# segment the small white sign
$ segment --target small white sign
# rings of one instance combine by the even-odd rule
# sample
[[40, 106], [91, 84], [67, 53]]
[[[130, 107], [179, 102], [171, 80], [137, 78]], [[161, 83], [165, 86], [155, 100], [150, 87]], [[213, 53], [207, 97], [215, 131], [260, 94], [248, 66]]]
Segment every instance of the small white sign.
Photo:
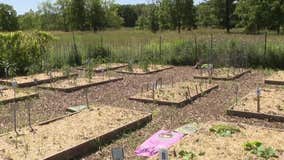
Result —
[[16, 88], [18, 85], [16, 81], [14, 81], [10, 84], [12, 84], [12, 87]]
[[257, 96], [260, 96], [261, 94], [261, 89], [259, 88], [257, 88], [256, 92]]

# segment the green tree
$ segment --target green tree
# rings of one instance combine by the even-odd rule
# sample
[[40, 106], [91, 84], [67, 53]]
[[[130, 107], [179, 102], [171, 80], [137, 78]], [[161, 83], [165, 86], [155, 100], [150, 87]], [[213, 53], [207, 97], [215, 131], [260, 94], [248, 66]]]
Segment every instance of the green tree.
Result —
[[96, 31], [100, 29], [104, 28], [105, 24], [105, 12], [103, 8], [101, 2], [102, 4], [101, 0], [87, 0], [86, 3], [86, 9], [87, 23], [93, 31]]
[[71, 28], [71, 0], [57, 0], [55, 3], [55, 5], [58, 11], [60, 21], [59, 22], [63, 28], [65, 32], [66, 31], [69, 31]]
[[118, 15], [123, 18], [124, 21], [123, 26], [128, 27], [134, 27], [138, 18], [138, 15], [135, 10], [134, 6], [130, 5], [119, 5], [118, 11]]
[[28, 30], [35, 29], [39, 30], [41, 29], [41, 25], [40, 21], [41, 22], [39, 13], [35, 12], [32, 10], [30, 10], [30, 11], [26, 13], [23, 15], [18, 16], [19, 28], [22, 30]]
[[0, 6], [0, 30], [3, 31], [14, 31], [18, 29], [19, 27], [18, 23], [17, 14], [13, 7], [9, 5], [1, 3]]
[[72, 0], [71, 3], [71, 17], [72, 29], [79, 30], [85, 30], [85, 24], [86, 20], [85, 13], [85, 1], [83, 0]]

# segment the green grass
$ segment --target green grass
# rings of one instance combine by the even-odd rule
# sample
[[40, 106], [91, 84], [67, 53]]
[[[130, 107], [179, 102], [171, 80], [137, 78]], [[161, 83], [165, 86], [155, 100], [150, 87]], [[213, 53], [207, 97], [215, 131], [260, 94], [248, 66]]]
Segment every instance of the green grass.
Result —
[[[127, 62], [131, 61], [135, 63], [139, 63], [139, 61], [151, 61], [148, 63], [156, 63], [180, 65], [193, 65], [198, 59], [204, 61], [210, 62], [216, 65], [232, 65], [246, 67], [257, 67], [261, 66], [265, 68], [284, 68], [282, 61], [284, 58], [284, 41], [283, 36], [271, 35], [268, 36], [267, 50], [265, 55], [264, 47], [264, 35], [250, 35], [234, 33], [230, 34], [226, 34], [223, 30], [209, 29], [202, 29], [191, 31], [184, 31], [180, 34], [174, 31], [159, 32], [155, 34], [148, 31], [129, 29], [122, 29], [118, 30], [109, 30], [95, 33], [91, 32], [75, 32], [75, 42], [78, 47], [78, 50], [84, 62], [88, 59], [88, 53], [98, 47], [102, 47], [110, 51], [110, 56], [106, 59], [110, 61]], [[51, 44], [50, 49], [51, 54], [50, 59], [55, 66], [61, 66], [65, 63], [66, 59], [70, 54], [73, 43], [72, 33], [62, 32], [53, 32], [59, 39]], [[213, 38], [211, 44], [211, 34]]]

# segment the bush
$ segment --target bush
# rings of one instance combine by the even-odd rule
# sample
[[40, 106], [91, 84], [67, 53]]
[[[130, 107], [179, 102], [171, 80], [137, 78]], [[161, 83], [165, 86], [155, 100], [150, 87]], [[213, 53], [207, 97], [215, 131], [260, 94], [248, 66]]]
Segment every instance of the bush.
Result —
[[30, 33], [22, 32], [0, 33], [0, 58], [1, 62], [5, 62], [0, 65], [0, 72], [1, 76], [5, 76], [4, 72], [5, 68], [9, 68], [9, 70], [14, 70], [16, 74], [21, 75], [25, 74], [29, 72], [29, 68], [36, 65], [38, 67], [42, 70], [43, 66], [44, 58], [48, 56], [47, 53], [47, 43], [48, 43], [55, 38], [53, 36], [45, 32], [36, 31]]

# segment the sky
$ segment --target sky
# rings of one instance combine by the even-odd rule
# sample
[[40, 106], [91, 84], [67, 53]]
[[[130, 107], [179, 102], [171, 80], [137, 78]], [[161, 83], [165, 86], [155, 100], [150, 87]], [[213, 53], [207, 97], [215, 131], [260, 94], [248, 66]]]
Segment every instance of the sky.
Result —
[[[36, 10], [39, 3], [46, 0], [0, 0], [0, 3], [5, 3], [13, 6], [16, 10], [18, 14], [22, 14], [30, 10], [31, 9]], [[152, 0], [116, 0], [117, 3], [124, 4], [133, 4], [142, 3], [146, 3]], [[196, 4], [203, 0], [194, 0]], [[54, 1], [56, 0], [52, 0], [50, 1]]]

